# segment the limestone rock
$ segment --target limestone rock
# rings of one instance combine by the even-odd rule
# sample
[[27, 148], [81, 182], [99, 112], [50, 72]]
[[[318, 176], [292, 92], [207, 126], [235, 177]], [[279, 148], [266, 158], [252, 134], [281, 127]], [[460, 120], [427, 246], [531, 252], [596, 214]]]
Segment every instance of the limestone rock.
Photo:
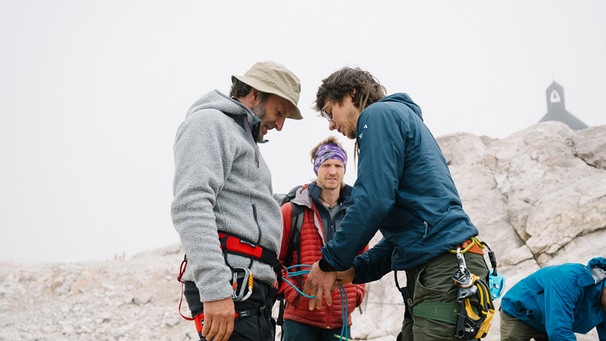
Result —
[[[480, 232], [480, 238], [488, 243], [496, 253], [500, 270], [506, 277], [505, 291], [527, 275], [543, 266], [568, 262], [584, 263], [596, 256], [605, 256], [603, 244], [606, 239], [606, 126], [574, 131], [559, 122], [543, 122], [500, 140], [463, 133], [441, 136], [438, 140], [458, 189], [465, 209]], [[0, 340], [198, 340], [193, 323], [180, 318], [178, 309], [182, 285], [175, 280], [183, 254], [179, 245], [170, 245], [164, 248], [145, 252], [128, 259], [122, 256], [106, 262], [53, 264], [11, 264], [0, 261]], [[395, 286], [393, 272], [378, 281], [367, 284], [367, 294], [360, 308], [354, 312], [352, 333], [355, 340], [393, 341], [400, 329], [404, 310], [401, 296]], [[499, 316], [497, 312], [488, 336], [484, 340], [499, 341]], [[597, 340], [597, 334], [593, 331], [586, 335], [578, 335], [578, 341]], [[399, 275], [400, 284], [405, 286], [405, 276]], [[184, 302], [181, 311], [187, 315], [187, 306]], [[377, 234], [370, 245], [376, 243], [381, 234]]]

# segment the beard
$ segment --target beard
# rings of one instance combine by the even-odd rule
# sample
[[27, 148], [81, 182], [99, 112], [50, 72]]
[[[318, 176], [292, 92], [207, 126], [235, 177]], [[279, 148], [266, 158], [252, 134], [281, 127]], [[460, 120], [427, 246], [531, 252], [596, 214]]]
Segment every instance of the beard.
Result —
[[256, 141], [261, 142], [265, 141], [264, 138], [267, 131], [263, 131], [265, 128], [263, 124], [263, 118], [266, 116], [265, 103], [261, 103], [259, 104], [254, 106], [250, 109], [257, 118], [261, 121], [261, 125], [258, 137]]
[[266, 114], [265, 105], [264, 103], [260, 103], [260, 104], [254, 106], [250, 109], [257, 118], [262, 119]]

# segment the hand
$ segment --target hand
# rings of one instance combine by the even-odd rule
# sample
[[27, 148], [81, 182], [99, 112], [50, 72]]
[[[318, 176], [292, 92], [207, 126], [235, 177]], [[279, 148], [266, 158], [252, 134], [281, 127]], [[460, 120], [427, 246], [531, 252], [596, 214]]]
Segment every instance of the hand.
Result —
[[203, 302], [204, 308], [204, 323], [202, 331], [202, 335], [209, 341], [227, 341], [233, 332], [235, 311], [233, 300], [229, 297], [218, 301], [207, 302]]
[[309, 300], [309, 310], [313, 310], [315, 308], [320, 309], [322, 305], [322, 296], [324, 296], [328, 305], [332, 305], [332, 288], [335, 283], [337, 274], [336, 272], [324, 272], [319, 268], [318, 261], [312, 265], [303, 289], [303, 292], [309, 295], [316, 297]]
[[355, 278], [355, 270], [353, 266], [346, 270], [341, 272], [337, 272], [337, 277], [336, 275], [337, 282], [336, 286], [341, 285], [352, 283]]

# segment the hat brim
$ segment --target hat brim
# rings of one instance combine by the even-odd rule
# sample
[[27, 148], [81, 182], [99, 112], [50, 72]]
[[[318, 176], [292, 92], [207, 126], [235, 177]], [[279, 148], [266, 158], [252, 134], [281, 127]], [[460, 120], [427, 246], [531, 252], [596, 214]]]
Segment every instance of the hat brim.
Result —
[[235, 78], [244, 83], [254, 88], [259, 91], [276, 95], [288, 101], [293, 104], [293, 108], [289, 114], [287, 118], [297, 120], [303, 119], [300, 111], [296, 103], [290, 99], [287, 95], [277, 89], [270, 87], [263, 83], [256, 80], [256, 79], [243, 76], [239, 76], [233, 75], [231, 79]]

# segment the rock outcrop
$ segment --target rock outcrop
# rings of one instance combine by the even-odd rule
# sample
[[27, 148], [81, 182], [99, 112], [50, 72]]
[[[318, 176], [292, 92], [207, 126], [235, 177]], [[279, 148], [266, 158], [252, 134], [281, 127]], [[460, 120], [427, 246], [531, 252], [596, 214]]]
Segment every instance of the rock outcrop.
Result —
[[[501, 140], [461, 133], [438, 138], [466, 210], [480, 230], [480, 237], [488, 242], [497, 255], [500, 270], [506, 277], [506, 289], [525, 276], [543, 266], [568, 262], [585, 263], [596, 255], [605, 256], [603, 247], [606, 240], [606, 125], [575, 131], [558, 122], [543, 122]], [[181, 288], [176, 278], [182, 253], [177, 244], [162, 249], [145, 252], [129, 259], [92, 263], [46, 264], [0, 264], [0, 340], [197, 340], [192, 323], [182, 319], [177, 312]], [[401, 297], [395, 287], [393, 273], [378, 281], [368, 284], [366, 298], [360, 309], [354, 313], [353, 339], [383, 341], [394, 340], [400, 328], [404, 309]], [[499, 340], [499, 317], [497, 313], [487, 340]], [[597, 340], [596, 332], [579, 336], [579, 340]], [[399, 276], [401, 283], [405, 283], [404, 276]], [[182, 311], [188, 313], [185, 302]]]

